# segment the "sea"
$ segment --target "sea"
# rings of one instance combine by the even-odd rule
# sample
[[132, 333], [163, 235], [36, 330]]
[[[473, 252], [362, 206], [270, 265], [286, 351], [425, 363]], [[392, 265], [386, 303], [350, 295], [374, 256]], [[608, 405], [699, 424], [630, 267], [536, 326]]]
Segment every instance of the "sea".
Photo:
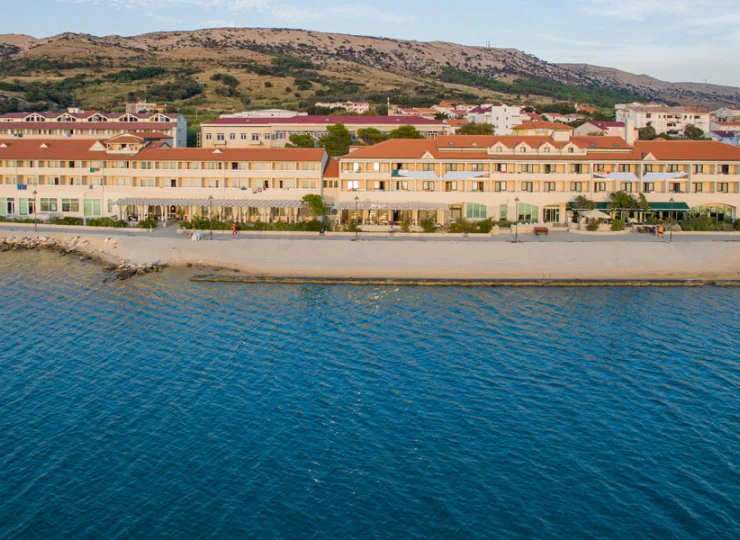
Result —
[[118, 282], [96, 264], [56, 254], [31, 252], [0, 254], [0, 538], [173, 538], [403, 538], [739, 538], [740, 527], [740, 288], [451, 288], [194, 283], [188, 280], [198, 269], [169, 270]]

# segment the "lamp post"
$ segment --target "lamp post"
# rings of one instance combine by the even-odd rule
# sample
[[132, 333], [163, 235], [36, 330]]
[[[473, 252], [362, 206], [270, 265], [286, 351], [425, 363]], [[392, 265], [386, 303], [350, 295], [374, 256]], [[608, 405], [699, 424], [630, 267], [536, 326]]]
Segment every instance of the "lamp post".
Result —
[[672, 242], [673, 234], [673, 217], [672, 217], [674, 205], [674, 198], [671, 198], [669, 202], [670, 202], [671, 222], [671, 228], [669, 234], [669, 242]]
[[34, 188], [33, 194], [34, 198], [34, 228], [37, 236], [38, 236], [37, 219], [37, 192]]
[[520, 200], [517, 196], [515, 199], [516, 210], [515, 211], [515, 220], [516, 218], [515, 227], [515, 238], [514, 242], [518, 244], [518, 226], [519, 216], [518, 207]]
[[210, 240], [213, 240], [213, 228], [212, 209], [213, 197], [211, 194], [209, 197], [209, 213], [210, 233]]
[[359, 197], [357, 196], [354, 198], [356, 207], [355, 212], [355, 230], [356, 236], [355, 240], [358, 240], [359, 236], [358, 218], [359, 206]]

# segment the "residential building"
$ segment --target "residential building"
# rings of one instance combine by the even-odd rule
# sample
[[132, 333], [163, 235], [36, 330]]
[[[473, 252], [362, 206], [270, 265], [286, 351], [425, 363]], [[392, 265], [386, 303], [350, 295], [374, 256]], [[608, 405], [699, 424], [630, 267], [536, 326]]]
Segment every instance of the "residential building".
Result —
[[500, 135], [511, 135], [513, 128], [527, 120], [519, 106], [511, 106], [501, 103], [496, 104], [484, 104], [469, 111], [467, 115], [468, 121], [476, 123], [486, 123], [495, 126], [495, 134]]
[[695, 107], [674, 107], [658, 104], [649, 104], [634, 103], [630, 104], [619, 104], [615, 106], [616, 114], [616, 121], [623, 122], [630, 118], [638, 130], [647, 127], [653, 127], [658, 134], [681, 135], [688, 126], [694, 126], [705, 132], [710, 131], [710, 113], [703, 109]]
[[574, 217], [573, 200], [582, 194], [595, 202], [599, 208], [606, 209], [610, 193], [620, 191], [645, 194], [652, 212], [665, 217], [670, 212], [683, 216], [686, 212], [705, 213], [719, 219], [737, 219], [740, 206], [740, 148], [711, 141], [636, 141], [632, 146], [619, 137], [602, 136], [592, 137], [560, 136], [562, 132], [554, 132], [555, 136], [440, 136], [432, 140], [392, 140], [358, 150], [340, 159], [339, 188], [335, 198], [340, 220], [356, 219], [364, 223], [398, 222], [407, 219], [413, 223], [431, 217], [439, 223], [448, 223], [452, 220], [492, 218], [556, 224], [570, 222]]
[[103, 113], [95, 111], [83, 111], [74, 108], [62, 113], [40, 112], [29, 112], [7, 113], [0, 116], [0, 140], [21, 139], [52, 140], [56, 139], [69, 140], [84, 140], [95, 141], [126, 133], [134, 133], [139, 135], [166, 134], [173, 140], [173, 147], [187, 147], [187, 121], [182, 114], [156, 113]]
[[555, 122], [568, 123], [565, 119], [565, 115], [555, 112], [545, 112], [540, 115], [546, 121], [551, 122]]
[[163, 113], [167, 110], [167, 105], [162, 104], [150, 103], [143, 101], [138, 101], [134, 103], [126, 103], [125, 108], [125, 112], [130, 114], [157, 113]]
[[539, 122], [527, 122], [514, 126], [512, 130], [514, 135], [521, 136], [539, 136], [552, 137], [559, 140], [562, 140], [571, 136], [575, 129], [563, 123], [555, 122], [549, 122], [541, 121]]
[[729, 106], [727, 107], [723, 107], [712, 112], [712, 119], [719, 121], [731, 121], [736, 119], [740, 120], [740, 107]]
[[[605, 121], [589, 121], [574, 129], [574, 135], [579, 136], [614, 136], [623, 138], [627, 138], [626, 130], [624, 122]], [[638, 131], [636, 128], [632, 128], [632, 137], [636, 140], [638, 137]]]
[[291, 118], [222, 118], [201, 124], [200, 137], [200, 145], [205, 148], [280, 148], [287, 144], [291, 135], [309, 134], [316, 140], [326, 134], [328, 127], [338, 123], [345, 125], [355, 139], [359, 130], [366, 128], [374, 128], [386, 134], [402, 126], [412, 125], [426, 137], [452, 133], [452, 128], [442, 122], [419, 117], [385, 116], [302, 116]]
[[717, 122], [712, 122], [710, 126], [710, 131], [725, 131], [740, 132], [740, 120], [731, 121]]
[[388, 116], [419, 117], [429, 119], [434, 119], [439, 113], [435, 108], [407, 107], [408, 108], [393, 106], [389, 106], [388, 111]]
[[459, 119], [449, 118], [443, 121], [443, 122], [449, 126], [453, 129], [453, 133], [457, 133], [460, 128], [471, 123], [465, 119]]
[[305, 194], [322, 194], [322, 175], [329, 159], [324, 149], [224, 149], [170, 148], [164, 143], [129, 135], [120, 135], [104, 141], [62, 140], [16, 140], [0, 142], [0, 215], [93, 217], [110, 216], [141, 219], [151, 215], [163, 219], [173, 217], [190, 220], [194, 216], [207, 217], [210, 208], [222, 219], [235, 219], [239, 221], [292, 221], [306, 217], [306, 210], [301, 200]]
[[740, 132], [736, 131], [709, 131], [706, 135], [706, 137], [719, 142], [736, 146], [740, 146]]
[[318, 108], [323, 108], [332, 110], [341, 109], [351, 113], [362, 114], [368, 113], [370, 110], [370, 105], [368, 102], [354, 101], [343, 101], [339, 102], [318, 102], [314, 104]]
[[307, 116], [307, 113], [303, 112], [275, 108], [271, 109], [264, 109], [225, 114], [221, 115], [220, 118], [293, 118], [299, 116]]

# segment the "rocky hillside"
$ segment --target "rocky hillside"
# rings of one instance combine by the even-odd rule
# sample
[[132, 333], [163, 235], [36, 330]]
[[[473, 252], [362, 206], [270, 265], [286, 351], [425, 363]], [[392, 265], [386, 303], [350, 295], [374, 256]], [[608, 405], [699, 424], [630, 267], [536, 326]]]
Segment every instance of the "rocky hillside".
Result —
[[[32, 102], [40, 98], [55, 102], [57, 90], [88, 106], [112, 106], [133, 95], [166, 99], [168, 93], [152, 90], [185, 78], [202, 91], [177, 94], [177, 106], [196, 105], [205, 109], [226, 110], [265, 105], [304, 106], [318, 98], [365, 98], [380, 104], [389, 96], [394, 102], [418, 105], [435, 102], [442, 98], [493, 99], [522, 102], [569, 100], [608, 106], [616, 102], [639, 98], [710, 107], [740, 103], [740, 88], [692, 83], [671, 83], [601, 67], [578, 64], [552, 64], [518, 50], [462, 46], [443, 42], [421, 42], [284, 29], [223, 28], [182, 32], [161, 32], [130, 37], [66, 34], [40, 39], [16, 35], [0, 35], [0, 93]], [[236, 84], [226, 85], [211, 82], [218, 72], [236, 77]], [[150, 68], [146, 77], [134, 78], [119, 75], [122, 70], [138, 70]]]

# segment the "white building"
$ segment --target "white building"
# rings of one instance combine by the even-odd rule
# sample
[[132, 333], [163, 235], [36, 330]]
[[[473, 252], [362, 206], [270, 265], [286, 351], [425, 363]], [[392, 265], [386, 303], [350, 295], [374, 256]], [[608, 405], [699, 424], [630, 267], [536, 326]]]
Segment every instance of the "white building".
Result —
[[485, 104], [468, 111], [467, 120], [472, 123], [477, 123], [490, 124], [494, 126], [496, 135], [512, 135], [514, 127], [526, 122], [529, 118], [522, 111], [521, 107], [517, 106], [509, 106], [500, 102], [499, 104]]
[[730, 121], [736, 119], [740, 119], [740, 107], [729, 106], [731, 107], [724, 107], [716, 110], [712, 112], [712, 117], [720, 121]]
[[266, 109], [240, 112], [236, 113], [223, 114], [219, 118], [291, 118], [301, 116], [307, 116], [308, 113], [289, 110], [273, 108], [275, 109]]
[[343, 101], [341, 102], [318, 102], [314, 104], [318, 108], [323, 108], [333, 110], [339, 109], [358, 114], [363, 114], [370, 111], [370, 105], [368, 102], [350, 101]]
[[653, 127], [657, 134], [682, 135], [688, 126], [694, 126], [707, 133], [710, 129], [710, 113], [704, 109], [693, 107], [674, 107], [658, 104], [651, 104], [633, 103], [631, 104], [619, 104], [615, 106], [617, 122], [626, 122], [627, 118], [633, 120], [637, 129], [648, 127]]

